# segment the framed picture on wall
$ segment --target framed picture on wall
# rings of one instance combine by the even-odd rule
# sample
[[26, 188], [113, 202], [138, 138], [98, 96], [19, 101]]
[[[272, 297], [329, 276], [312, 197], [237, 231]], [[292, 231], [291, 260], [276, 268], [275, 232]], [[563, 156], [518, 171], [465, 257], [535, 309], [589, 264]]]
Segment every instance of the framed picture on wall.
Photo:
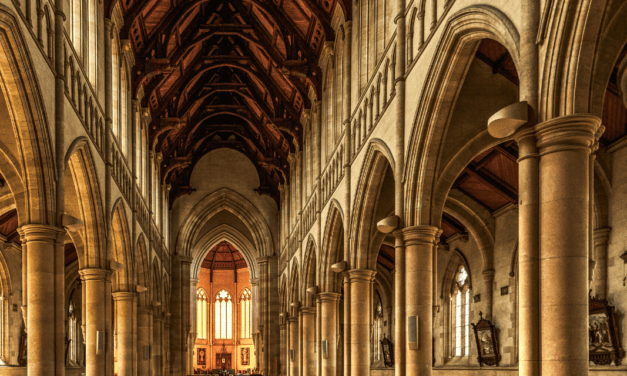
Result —
[[609, 365], [613, 362], [618, 367], [621, 363], [622, 359], [625, 354], [621, 344], [615, 317], [615, 307], [608, 304], [607, 300], [597, 298], [590, 296], [589, 299], [589, 360], [598, 365]]
[[383, 356], [384, 364], [387, 367], [391, 367], [394, 365], [393, 358], [394, 357], [393, 352], [393, 346], [391, 342], [384, 335], [384, 339], [380, 341], [381, 348]]
[[250, 361], [250, 348], [246, 347], [245, 348], [241, 348], [241, 364], [244, 365], [249, 365]]
[[477, 324], [471, 323], [475, 336], [478, 353], [478, 361], [481, 367], [484, 365], [497, 366], [501, 359], [497, 339], [495, 328], [491, 321], [483, 318], [482, 316], [482, 312], [479, 312], [480, 318]]
[[197, 351], [197, 365], [202, 366], [206, 365], [206, 349], [204, 348], [198, 348]]

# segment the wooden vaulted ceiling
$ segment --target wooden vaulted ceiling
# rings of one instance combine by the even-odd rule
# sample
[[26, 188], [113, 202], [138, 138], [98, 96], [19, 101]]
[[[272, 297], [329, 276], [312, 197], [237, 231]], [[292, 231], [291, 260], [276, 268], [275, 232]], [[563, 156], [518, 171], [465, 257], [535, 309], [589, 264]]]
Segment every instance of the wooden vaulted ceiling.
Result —
[[[190, 192], [189, 179], [194, 165], [203, 155], [218, 148], [232, 148], [245, 154], [255, 165], [260, 179], [259, 194], [268, 194], [278, 202], [278, 185], [289, 178], [288, 154], [302, 144], [300, 118], [304, 109], [310, 108], [309, 90], [320, 93], [320, 72], [317, 62], [325, 41], [334, 40], [335, 36], [330, 24], [333, 11], [338, 4], [346, 9], [343, 0], [204, 0], [199, 1], [149, 0], [124, 0], [120, 4], [125, 21], [120, 38], [129, 39], [137, 62], [132, 74], [134, 92], [144, 87], [143, 106], [151, 109], [150, 143], [163, 158], [161, 170], [164, 183], [172, 184], [170, 203], [179, 196]], [[112, 2], [106, 5], [111, 12]]]
[[247, 265], [245, 260], [239, 251], [231, 244], [226, 241], [222, 241], [213, 247], [207, 254], [201, 265], [202, 268], [217, 270], [233, 270], [247, 268]]

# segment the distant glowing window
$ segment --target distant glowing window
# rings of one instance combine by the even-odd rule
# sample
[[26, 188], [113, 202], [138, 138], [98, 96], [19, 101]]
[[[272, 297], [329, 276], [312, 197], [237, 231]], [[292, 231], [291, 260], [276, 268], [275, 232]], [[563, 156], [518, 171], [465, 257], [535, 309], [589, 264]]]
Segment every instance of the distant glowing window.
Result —
[[470, 299], [470, 292], [468, 274], [464, 266], [461, 266], [454, 280], [451, 294], [452, 318], [453, 328], [452, 332], [453, 350], [453, 356], [469, 356], [469, 346], [470, 342], [469, 337]]
[[82, 25], [83, 20], [82, 17], [82, 0], [74, 0], [72, 3], [71, 24], [72, 34], [71, 34], [73, 45], [78, 56], [81, 56]]
[[72, 363], [76, 364], [77, 360], [77, 325], [76, 314], [73, 302], [71, 300], [69, 304], [68, 315], [69, 319], [68, 326], [69, 353], [69, 359]]
[[240, 307], [241, 315], [240, 313], [241, 321], [241, 338], [251, 338], [251, 305], [252, 295], [250, 289], [245, 288], [241, 295], [240, 303]]
[[226, 290], [222, 290], [216, 295], [215, 308], [215, 339], [232, 339], [232, 297]]
[[206, 292], [202, 287], [197, 290], [197, 333], [198, 339], [207, 339], [207, 312], [208, 298]]
[[377, 304], [375, 310], [375, 341], [374, 345], [375, 349], [375, 360], [377, 361], [381, 360], [381, 342], [383, 339], [382, 329], [383, 315], [382, 305], [381, 298], [377, 295]]

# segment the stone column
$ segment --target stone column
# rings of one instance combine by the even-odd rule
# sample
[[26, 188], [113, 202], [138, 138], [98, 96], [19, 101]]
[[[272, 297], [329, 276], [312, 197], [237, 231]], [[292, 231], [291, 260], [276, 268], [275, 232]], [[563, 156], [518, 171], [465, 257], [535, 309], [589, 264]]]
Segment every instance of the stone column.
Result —
[[325, 356], [321, 346], [320, 348], [321, 356], [321, 365], [320, 376], [334, 376], [338, 374], [337, 365], [337, 351], [338, 335], [337, 331], [338, 311], [338, 305], [341, 295], [334, 292], [324, 292], [319, 294], [321, 305], [321, 341], [326, 341], [327, 355]]
[[158, 309], [156, 309], [160, 307], [155, 307], [153, 314], [153, 339], [151, 349], [151, 358], [152, 364], [151, 366], [152, 376], [161, 376], [163, 373], [162, 342], [162, 318]]
[[288, 317], [289, 335], [289, 355], [288, 359], [289, 365], [289, 376], [299, 376], [299, 366], [298, 357], [299, 341], [298, 334], [299, 330], [298, 319], [297, 317]]
[[172, 265], [172, 291], [171, 296], [170, 358], [169, 364], [171, 373], [177, 376], [186, 372], [187, 362], [187, 349], [189, 328], [189, 315], [190, 305], [189, 298], [191, 257], [178, 255], [174, 255]]
[[342, 273], [344, 292], [343, 290], [344, 300], [344, 322], [343, 355], [342, 353], [343, 358], [344, 376], [351, 376], [351, 285], [349, 273], [350, 272], [346, 271]]
[[536, 126], [536, 134], [540, 156], [539, 172], [540, 190], [540, 279], [540, 292], [541, 300], [540, 307], [541, 329], [540, 333], [541, 363], [541, 375], [573, 376], [588, 375], [589, 350], [588, 345], [588, 256], [589, 182], [589, 157], [601, 119], [590, 115], [570, 115], [549, 120]]
[[519, 149], [519, 203], [519, 240], [518, 257], [519, 289], [518, 299], [519, 315], [519, 369], [520, 375], [529, 376], [539, 376], [540, 347], [539, 340], [540, 319], [539, 284], [540, 279], [539, 268], [540, 263], [539, 232], [539, 157], [533, 128], [528, 128], [518, 133], [516, 139]]
[[[100, 348], [98, 348], [98, 336], [104, 339], [107, 327], [106, 307], [110, 297], [107, 291], [108, 280], [112, 272], [104, 269], [94, 269], [90, 268], [80, 270], [79, 272], [84, 284], [86, 302], [84, 316], [86, 320], [86, 363], [85, 370], [87, 376], [102, 376], [106, 375], [107, 369], [111, 367], [106, 361], [106, 343]], [[28, 249], [30, 254], [31, 248]]]
[[370, 316], [371, 306], [370, 295], [371, 284], [376, 272], [372, 270], [364, 269], [353, 269], [348, 272], [351, 288], [350, 310], [351, 312], [350, 330], [351, 336], [350, 346], [351, 350], [351, 375], [368, 375], [370, 372], [369, 338]]
[[596, 263], [593, 282], [593, 292], [596, 297], [601, 299], [605, 299], [607, 295], [607, 250], [609, 237], [611, 232], [611, 228], [607, 227], [594, 230], [594, 259]]
[[42, 225], [26, 225], [19, 228], [19, 232], [22, 241], [28, 248], [27, 267], [27, 282], [28, 288], [27, 307], [27, 317], [29, 361], [27, 365], [28, 374], [35, 375], [63, 375], [65, 368], [65, 357], [64, 348], [65, 328], [64, 321], [65, 317], [64, 259], [64, 251], [63, 244], [59, 241], [65, 232], [57, 227]]
[[151, 367], [150, 368], [151, 341], [150, 320], [152, 315], [149, 307], [145, 306], [137, 306], [137, 363], [137, 376], [149, 376]]
[[[189, 297], [191, 306], [190, 315], [190, 322], [191, 326], [190, 337], [190, 341], [189, 348], [190, 350], [188, 358], [188, 369], [191, 375], [193, 373], [194, 355], [195, 342], [197, 338], [198, 329], [197, 326], [197, 292], [198, 278], [191, 278], [190, 281], [190, 297]], [[239, 331], [235, 330], [236, 335]], [[239, 314], [234, 316], [239, 317]], [[239, 313], [239, 310], [235, 311]]]
[[117, 350], [118, 376], [133, 376], [133, 334], [134, 330], [133, 325], [134, 321], [133, 316], [133, 304], [136, 293], [128, 292], [116, 292], [112, 294], [116, 305], [116, 320]]
[[489, 319], [487, 320], [492, 320], [493, 304], [493, 285], [495, 270], [493, 269], [483, 270], [483, 276], [485, 284], [485, 299], [484, 314], [484, 318]]
[[301, 319], [303, 324], [302, 333], [303, 333], [301, 342], [303, 350], [303, 371], [302, 376], [316, 376], [316, 360], [314, 351], [315, 343], [315, 307], [304, 307], [300, 309], [301, 311]]
[[[407, 325], [408, 331], [406, 341], [406, 375], [431, 375], [432, 359], [432, 316], [433, 312], [432, 287], [433, 278], [432, 273], [432, 260], [436, 235], [440, 229], [432, 226], [416, 226], [404, 228], [402, 231], [405, 244], [406, 286], [405, 292]], [[415, 323], [415, 333], [409, 331], [410, 324]], [[416, 342], [415, 339], [414, 334], [418, 337]]]
[[280, 365], [280, 375], [286, 375], [287, 369], [286, 367], [287, 361], [286, 357], [288, 345], [287, 337], [287, 324], [281, 324], [280, 327], [281, 343], [281, 347], [280, 352], [281, 350]]
[[393, 233], [395, 238], [395, 269], [392, 271], [394, 275], [394, 302], [395, 306], [394, 321], [394, 343], [395, 345], [394, 352], [395, 376], [405, 376], [406, 358], [406, 315], [405, 274], [406, 262], [405, 245], [402, 231], [398, 230]]

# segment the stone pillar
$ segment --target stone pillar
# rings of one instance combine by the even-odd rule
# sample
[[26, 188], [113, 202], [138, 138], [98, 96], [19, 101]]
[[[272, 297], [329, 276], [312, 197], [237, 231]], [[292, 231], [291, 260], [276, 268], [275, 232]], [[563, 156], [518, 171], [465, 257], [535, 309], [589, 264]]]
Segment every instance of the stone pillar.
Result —
[[588, 375], [589, 350], [588, 345], [588, 254], [589, 186], [589, 157], [601, 119], [590, 115], [570, 115], [549, 120], [536, 126], [536, 134], [540, 158], [539, 171], [540, 191], [540, 282], [540, 292], [541, 300], [540, 307], [541, 329], [540, 333], [541, 363], [541, 375], [565, 375], [575, 376]]
[[593, 292], [596, 297], [601, 299], [605, 299], [607, 295], [607, 250], [609, 237], [611, 232], [611, 228], [607, 227], [594, 230], [594, 258], [596, 265], [594, 270], [593, 288]]
[[[431, 374], [432, 361], [433, 357], [432, 350], [432, 314], [433, 302], [432, 297], [433, 267], [432, 260], [436, 235], [440, 229], [432, 226], [415, 226], [402, 229], [405, 246], [405, 254], [406, 276], [405, 287], [407, 329], [415, 321], [415, 334], [408, 331], [406, 341], [406, 374], [423, 376]], [[412, 342], [414, 334], [417, 336], [417, 342]]]
[[304, 307], [300, 309], [301, 319], [303, 324], [302, 333], [302, 346], [303, 352], [302, 356], [303, 362], [303, 371], [302, 376], [316, 376], [316, 362], [314, 350], [315, 346], [315, 307]]
[[64, 256], [64, 248], [60, 240], [65, 232], [57, 227], [42, 225], [27, 225], [20, 227], [19, 231], [22, 242], [28, 247], [27, 267], [27, 282], [28, 288], [27, 307], [27, 317], [29, 361], [27, 365], [28, 374], [35, 375], [63, 375], [65, 370], [65, 356], [64, 349], [65, 328], [64, 321], [65, 317]]
[[[102, 376], [106, 375], [107, 369], [111, 367], [106, 361], [106, 342], [99, 350], [98, 345], [98, 337], [105, 338], [107, 326], [106, 306], [110, 299], [107, 286], [112, 272], [104, 269], [94, 269], [90, 268], [80, 270], [79, 272], [84, 284], [86, 302], [84, 316], [86, 320], [86, 363], [85, 370], [87, 376]], [[30, 254], [31, 248], [28, 249]]]
[[189, 298], [191, 257], [178, 255], [174, 255], [172, 265], [172, 287], [171, 300], [170, 355], [169, 364], [171, 374], [177, 376], [186, 372], [187, 362], [187, 345], [189, 340], [188, 335], [190, 330], [189, 323], [189, 315], [190, 305]]
[[326, 341], [327, 355], [325, 356], [321, 346], [319, 351], [322, 353], [320, 376], [334, 376], [338, 374], [337, 363], [337, 346], [338, 342], [337, 323], [339, 318], [338, 311], [338, 306], [341, 294], [333, 292], [324, 292], [319, 294], [321, 305], [321, 341]]
[[289, 365], [289, 376], [299, 376], [299, 366], [298, 357], [299, 341], [298, 334], [299, 330], [298, 319], [297, 317], [288, 317], [289, 335], [289, 355], [288, 359]]
[[529, 376], [539, 376], [540, 346], [539, 340], [540, 318], [539, 283], [540, 279], [539, 268], [540, 263], [539, 232], [539, 157], [533, 128], [528, 128], [518, 133], [516, 139], [519, 149], [519, 243], [518, 254], [519, 292], [518, 296], [519, 318], [519, 369], [520, 375]]
[[392, 271], [394, 275], [394, 302], [395, 306], [394, 335], [394, 343], [395, 345], [394, 352], [395, 376], [405, 376], [406, 358], [406, 315], [405, 274], [406, 262], [405, 245], [402, 231], [398, 230], [394, 232], [395, 242], [395, 269]]
[[133, 306], [135, 293], [129, 292], [116, 292], [112, 294], [116, 305], [116, 320], [117, 350], [117, 361], [118, 365], [117, 376], [133, 376], [133, 334], [134, 330], [133, 325], [134, 321], [133, 314]]
[[343, 347], [344, 345], [343, 354], [343, 358], [344, 376], [351, 376], [351, 285], [349, 273], [350, 272], [346, 271], [342, 273], [343, 280], [344, 310], [343, 314], [344, 316], [344, 330]]
[[288, 360], [287, 357], [288, 340], [287, 339], [287, 324], [281, 324], [280, 327], [281, 343], [281, 347], [280, 352], [281, 350], [280, 365], [280, 375], [286, 375], [287, 370], [286, 365]]
[[[190, 374], [194, 373], [193, 372], [194, 356], [194, 349], [198, 331], [197, 324], [197, 292], [198, 278], [190, 278], [190, 295], [189, 297], [191, 306], [190, 315], [190, 322], [191, 326], [190, 335], [189, 352], [190, 356], [188, 356], [188, 369]], [[236, 329], [233, 333], [237, 334], [240, 332]], [[240, 317], [237, 313], [236, 317]], [[239, 308], [238, 310], [235, 312], [239, 312]]]
[[149, 376], [151, 367], [150, 364], [150, 355], [152, 351], [151, 346], [151, 341], [150, 320], [152, 315], [149, 307], [143, 306], [138, 306], [137, 309], [137, 376]]
[[152, 376], [160, 376], [163, 374], [162, 339], [162, 319], [159, 310], [155, 306], [153, 316], [153, 339], [151, 349], [151, 358], [152, 364], [151, 366]]
[[487, 320], [492, 320], [493, 306], [493, 285], [495, 270], [493, 269], [483, 270], [483, 276], [485, 284], [485, 297], [484, 314], [484, 318], [489, 319]]
[[351, 314], [350, 327], [351, 339], [350, 343], [351, 351], [351, 375], [367, 375], [370, 373], [369, 336], [371, 304], [370, 297], [371, 284], [376, 272], [368, 269], [353, 269], [348, 272], [351, 288], [350, 308]]

